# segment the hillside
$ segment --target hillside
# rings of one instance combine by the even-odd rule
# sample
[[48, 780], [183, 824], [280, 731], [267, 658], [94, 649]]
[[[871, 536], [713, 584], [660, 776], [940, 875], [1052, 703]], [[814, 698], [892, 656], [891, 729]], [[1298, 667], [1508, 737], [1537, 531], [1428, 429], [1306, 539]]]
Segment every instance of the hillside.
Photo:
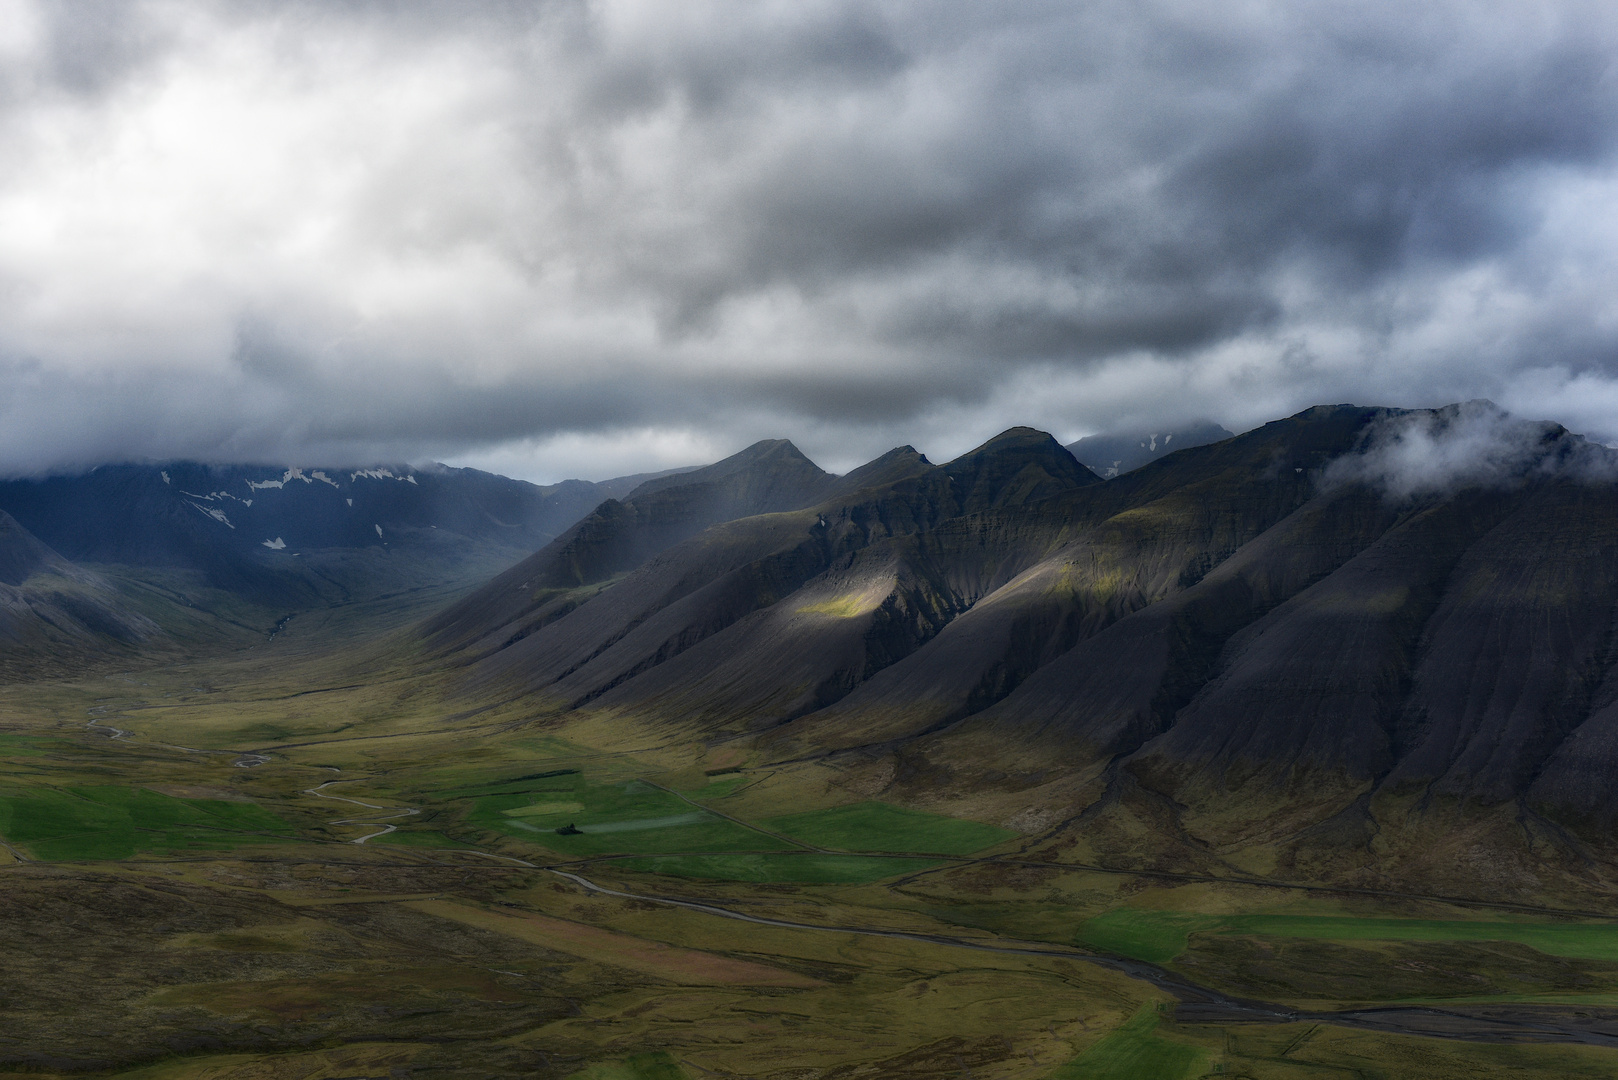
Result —
[[[1466, 407], [1423, 413], [1344, 406], [1317, 408], [1233, 438], [1176, 452], [1104, 483], [1046, 435], [1016, 428], [951, 463], [937, 467], [905, 447], [841, 481], [802, 488], [801, 507], [718, 522], [677, 542], [643, 540], [645, 510], [610, 507], [428, 626], [438, 647], [465, 665], [464, 693], [523, 701], [542, 712], [618, 717], [716, 745], [748, 745], [760, 761], [823, 757], [904, 799], [933, 802], [992, 796], [998, 806], [1055, 821], [1137, 788], [1176, 806], [1174, 827], [1215, 848], [1274, 842], [1311, 844], [1302, 831], [1327, 820], [1369, 837], [1379, 807], [1520, 806], [1594, 838], [1618, 812], [1618, 794], [1601, 780], [1616, 758], [1614, 625], [1618, 602], [1618, 498], [1608, 453], [1551, 424], [1499, 427], [1528, 448], [1486, 474], [1459, 476], [1411, 494], [1366, 471], [1413, 424], [1441, 439], [1483, 421]], [[586, 538], [617, 556], [590, 569], [577, 555]]]
[[0, 510], [0, 678], [9, 679], [42, 671], [62, 673], [136, 655], [136, 649], [172, 646], [158, 625], [139, 611], [103, 577], [72, 564], [38, 540], [9, 515]]
[[426, 628], [439, 650], [472, 649], [482, 653], [498, 649], [571, 610], [600, 583], [636, 567], [661, 551], [719, 522], [798, 509], [834, 487], [834, 478], [819, 469], [786, 440], [760, 442], [713, 465], [649, 480], [618, 499], [607, 499], [565, 533], [430, 622]]

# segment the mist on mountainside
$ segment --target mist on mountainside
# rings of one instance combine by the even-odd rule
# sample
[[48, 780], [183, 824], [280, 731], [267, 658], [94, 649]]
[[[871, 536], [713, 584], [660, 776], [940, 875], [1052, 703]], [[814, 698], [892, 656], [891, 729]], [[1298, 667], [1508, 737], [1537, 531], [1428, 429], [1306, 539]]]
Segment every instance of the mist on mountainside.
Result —
[[1367, 428], [1361, 446], [1331, 463], [1322, 478], [1324, 484], [1361, 483], [1377, 488], [1395, 501], [1448, 493], [1472, 486], [1492, 487], [1558, 477], [1596, 483], [1618, 480], [1618, 453], [1575, 435], [1555, 422], [1522, 420], [1486, 400], [1474, 400], [1435, 410], [1391, 410]]

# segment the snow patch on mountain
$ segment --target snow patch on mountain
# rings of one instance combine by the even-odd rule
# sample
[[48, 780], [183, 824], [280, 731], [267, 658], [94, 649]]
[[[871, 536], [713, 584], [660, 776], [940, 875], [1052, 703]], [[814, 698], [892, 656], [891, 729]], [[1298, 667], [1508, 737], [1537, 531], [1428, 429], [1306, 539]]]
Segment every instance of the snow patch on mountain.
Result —
[[190, 502], [189, 505], [191, 505], [206, 516], [226, 525], [234, 530], [235, 526], [229, 521], [224, 511], [217, 508], [211, 508], [195, 502]]
[[408, 482], [413, 484], [417, 483], [414, 476], [409, 474], [399, 475], [394, 473], [390, 468], [383, 467], [359, 470], [351, 473], [351, 482], [356, 481], [361, 477], [380, 480], [385, 479], [390, 479]]
[[338, 488], [340, 484], [321, 470], [313, 470], [306, 475], [301, 468], [294, 467], [286, 470], [279, 480], [246, 481], [251, 490], [268, 489], [283, 489], [288, 482], [300, 481], [306, 484], [320, 482]]
[[206, 494], [198, 494], [182, 490], [181, 494], [193, 499], [198, 499], [206, 501], [215, 501], [223, 499], [230, 499], [242, 503], [244, 507], [249, 507], [253, 504], [251, 499], [243, 499], [230, 493], [222, 491], [213, 492]]

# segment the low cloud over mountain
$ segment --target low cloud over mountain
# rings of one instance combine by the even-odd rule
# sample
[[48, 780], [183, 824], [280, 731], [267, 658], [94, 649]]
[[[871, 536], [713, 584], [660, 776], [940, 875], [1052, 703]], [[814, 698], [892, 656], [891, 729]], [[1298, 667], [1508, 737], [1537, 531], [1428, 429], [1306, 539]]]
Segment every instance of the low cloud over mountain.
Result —
[[944, 461], [1012, 423], [1035, 423], [1062, 438], [1208, 416], [1236, 430], [1316, 401], [1375, 400], [1431, 405], [1478, 397], [1603, 438], [1618, 437], [1614, 242], [1617, 16], [1599, 3], [1252, 6], [1235, 9], [1176, 3], [1062, 5], [494, 3], [400, 9], [367, 3], [50, 4], [13, 0], [0, 16], [0, 468], [13, 473], [125, 459], [364, 461], [440, 457], [543, 480], [693, 463], [784, 433], [830, 469], [848, 468], [903, 440]]

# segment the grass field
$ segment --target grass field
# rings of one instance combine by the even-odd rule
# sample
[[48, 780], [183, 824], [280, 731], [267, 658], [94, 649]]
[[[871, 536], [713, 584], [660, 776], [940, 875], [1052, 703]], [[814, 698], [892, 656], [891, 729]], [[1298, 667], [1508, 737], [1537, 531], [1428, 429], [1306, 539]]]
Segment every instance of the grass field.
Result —
[[1157, 1034], [1159, 1019], [1155, 1006], [1145, 1006], [1124, 1023], [1072, 1061], [1049, 1074], [1051, 1080], [1181, 1080], [1201, 1076], [1208, 1054], [1196, 1047], [1164, 1038]]
[[42, 757], [56, 750], [64, 748], [65, 744], [59, 740], [13, 735], [0, 734], [0, 760], [23, 757]]
[[401, 828], [397, 831], [373, 838], [369, 843], [393, 844], [408, 847], [451, 849], [463, 848], [465, 845], [439, 832], [431, 830], [421, 830]]
[[1085, 921], [1079, 928], [1076, 939], [1079, 943], [1105, 952], [1153, 963], [1167, 963], [1186, 950], [1190, 933], [1219, 928], [1219, 917], [1171, 912], [1119, 908]]
[[88, 786], [67, 788], [40, 788], [0, 797], [0, 836], [44, 860], [121, 859], [140, 852], [179, 853], [192, 849], [217, 850], [292, 838], [290, 825], [254, 804], [215, 800], [175, 798], [146, 789], [111, 786]]
[[427, 793], [433, 799], [462, 799], [486, 796], [554, 792], [571, 792], [576, 782], [573, 778], [577, 776], [579, 770], [568, 768], [531, 773], [511, 778], [470, 785], [448, 790]]
[[703, 801], [712, 801], [732, 794], [742, 787], [754, 782], [754, 778], [746, 775], [734, 774], [712, 778], [705, 783], [694, 787], [681, 789], [684, 794]]
[[1120, 908], [1086, 921], [1078, 931], [1079, 942], [1104, 951], [1156, 963], [1167, 963], [1185, 951], [1192, 933], [1224, 933], [1279, 938], [1297, 938], [1336, 941], [1469, 942], [1515, 942], [1554, 956], [1596, 960], [1618, 960], [1618, 924], [1562, 922], [1435, 920], [1258, 914], [1216, 916]]
[[813, 854], [760, 853], [756, 854], [682, 855], [618, 860], [615, 865], [623, 869], [688, 878], [761, 883], [865, 884], [937, 866], [937, 861], [921, 858]]
[[767, 819], [762, 824], [769, 828], [809, 844], [834, 850], [964, 855], [978, 851], [1020, 835], [985, 823], [938, 815], [873, 801]]
[[[532, 782], [521, 792], [475, 796], [465, 820], [469, 826], [515, 836], [567, 855], [582, 856], [627, 853], [665, 853], [781, 850], [783, 842], [691, 805], [674, 794], [639, 781], [596, 783], [581, 773], [565, 773]], [[577, 834], [560, 834], [555, 831], [570, 825], [580, 830]]]
[[662, 1051], [631, 1056], [618, 1062], [597, 1064], [572, 1074], [567, 1080], [687, 1080], [688, 1075], [672, 1057]]

